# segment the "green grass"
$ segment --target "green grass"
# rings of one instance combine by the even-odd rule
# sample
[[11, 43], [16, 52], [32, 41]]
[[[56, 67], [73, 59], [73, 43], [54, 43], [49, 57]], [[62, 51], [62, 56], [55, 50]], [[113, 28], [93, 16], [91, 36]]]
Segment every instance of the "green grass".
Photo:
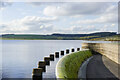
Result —
[[62, 79], [66, 80], [70, 78], [78, 78], [78, 71], [81, 65], [85, 60], [91, 56], [92, 56], [92, 55], [91, 51], [87, 50], [85, 51], [81, 51], [70, 54], [65, 56], [58, 62], [56, 70], [57, 70], [57, 77], [60, 78], [64, 78]]
[[112, 35], [114, 36], [103, 37], [90, 39], [91, 40], [92, 40], [99, 41], [97, 40], [104, 41], [120, 41], [120, 35]]

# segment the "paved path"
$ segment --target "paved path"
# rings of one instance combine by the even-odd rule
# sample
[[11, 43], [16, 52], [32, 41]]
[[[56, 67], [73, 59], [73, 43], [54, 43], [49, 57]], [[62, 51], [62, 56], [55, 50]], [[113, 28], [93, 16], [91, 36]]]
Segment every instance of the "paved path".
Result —
[[120, 63], [119, 65], [108, 58], [104, 56], [102, 56], [102, 59], [104, 64], [116, 77], [120, 79], [120, 69], [119, 71], [120, 67]]
[[[116, 78], [108, 69], [107, 69], [103, 63], [102, 59], [102, 55], [98, 54], [96, 55], [93, 56], [93, 57], [89, 62], [87, 66], [86, 73], [86, 77], [91, 80], [90, 78], [94, 79], [95, 80], [95, 78], [99, 78], [97, 79], [101, 78], [105, 78], [103, 79], [107, 80], [105, 79], [110, 80], [119, 80], [117, 79]], [[108, 79], [108, 78], [112, 78], [112, 79]], [[114, 79], [113, 79], [113, 78], [114, 78]]]
[[79, 80], [81, 78], [86, 78], [86, 71], [87, 65], [89, 62], [93, 57], [93, 56], [87, 59], [87, 60], [83, 62], [78, 72], [78, 76]]

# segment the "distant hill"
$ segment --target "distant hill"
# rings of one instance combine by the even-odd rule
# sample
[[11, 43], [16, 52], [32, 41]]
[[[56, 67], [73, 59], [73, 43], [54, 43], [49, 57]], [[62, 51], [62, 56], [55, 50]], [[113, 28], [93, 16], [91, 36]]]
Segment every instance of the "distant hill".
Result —
[[106, 41], [120, 41], [120, 34], [115, 34], [117, 35], [109, 36], [101, 38], [99, 39]]
[[108, 36], [116, 35], [116, 32], [96, 32], [98, 33], [85, 34], [53, 34], [51, 35], [56, 36], [69, 37], [78, 37], [91, 36], [97, 36], [101, 37]]
[[83, 34], [61, 34], [57, 33], [49, 35], [42, 35], [28, 34], [6, 34], [2, 35], [2, 38], [5, 39], [32, 39], [33, 41], [33, 39], [48, 40], [89, 40], [97, 38], [109, 37], [112, 36], [117, 35], [116, 32], [99, 32], [97, 33]]

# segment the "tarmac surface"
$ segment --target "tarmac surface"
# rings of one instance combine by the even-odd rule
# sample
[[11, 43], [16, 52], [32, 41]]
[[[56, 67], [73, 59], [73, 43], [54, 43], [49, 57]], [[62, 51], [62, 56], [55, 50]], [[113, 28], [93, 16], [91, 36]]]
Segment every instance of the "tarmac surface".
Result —
[[88, 79], [93, 80], [91, 79], [97, 80], [95, 79], [99, 80], [97, 79], [101, 80], [105, 79], [106, 80], [120, 80], [111, 72], [110, 71], [104, 64], [102, 59], [102, 55], [98, 54], [96, 55], [93, 56], [93, 57], [89, 62], [86, 69], [86, 76], [87, 80], [90, 80]]
[[120, 79], [120, 64], [118, 64], [108, 58], [104, 56], [102, 56], [102, 59], [104, 64], [116, 77]]

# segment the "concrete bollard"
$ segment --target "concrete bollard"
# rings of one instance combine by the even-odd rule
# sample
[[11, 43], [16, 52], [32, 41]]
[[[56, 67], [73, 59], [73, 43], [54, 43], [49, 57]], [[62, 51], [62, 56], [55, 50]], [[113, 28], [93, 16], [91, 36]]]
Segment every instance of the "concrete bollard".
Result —
[[61, 55], [64, 55], [64, 51], [61, 51]]
[[46, 65], [50, 65], [50, 57], [44, 57], [44, 60]]
[[58, 58], [59, 58], [59, 52], [55, 52], [55, 57]]
[[43, 69], [41, 68], [34, 68], [32, 74], [32, 79], [35, 80], [42, 80], [42, 75]]
[[42, 68], [45, 73], [46, 71], [46, 65], [45, 61], [39, 61], [38, 66], [38, 68]]
[[80, 48], [77, 48], [77, 51], [80, 51]]
[[54, 54], [50, 54], [50, 60], [53, 61], [54, 61]]
[[66, 52], [66, 54], [69, 54], [69, 49], [67, 49]]
[[75, 48], [71, 49], [71, 53], [72, 52], [76, 51], [73, 49]]

